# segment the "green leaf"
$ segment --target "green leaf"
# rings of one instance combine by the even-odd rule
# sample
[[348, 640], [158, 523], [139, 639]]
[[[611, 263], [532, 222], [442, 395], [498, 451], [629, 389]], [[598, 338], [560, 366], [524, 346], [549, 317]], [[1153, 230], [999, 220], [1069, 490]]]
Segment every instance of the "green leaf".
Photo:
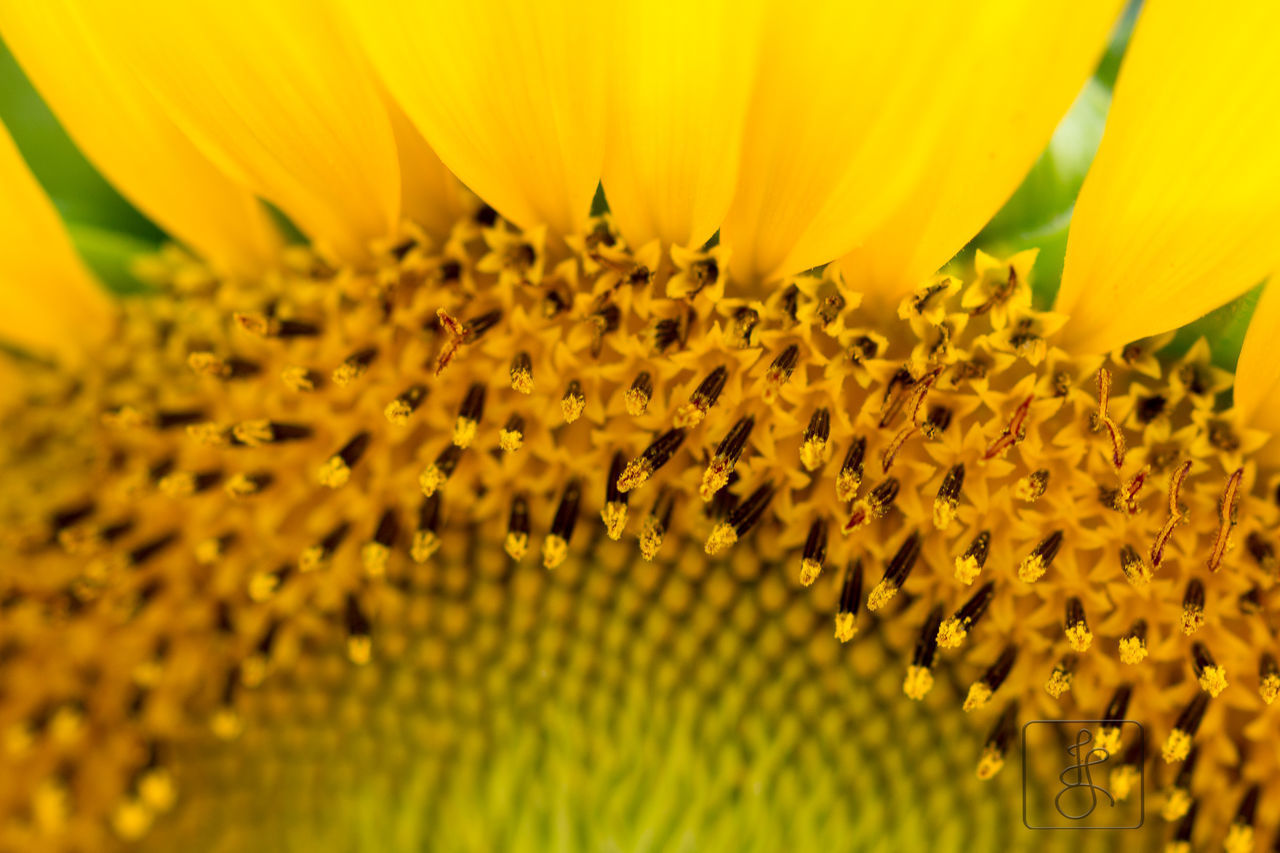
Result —
[[139, 256], [154, 252], [156, 248], [155, 244], [135, 236], [97, 227], [92, 225], [69, 223], [68, 230], [75, 248], [108, 290], [116, 294], [137, 293], [149, 290], [149, 286], [140, 281], [133, 273], [133, 264]]

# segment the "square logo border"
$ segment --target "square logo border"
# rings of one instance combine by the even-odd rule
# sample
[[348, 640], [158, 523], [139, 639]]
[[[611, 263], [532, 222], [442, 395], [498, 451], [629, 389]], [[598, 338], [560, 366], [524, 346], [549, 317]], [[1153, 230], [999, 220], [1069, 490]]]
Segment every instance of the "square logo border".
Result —
[[[1146, 740], [1144, 727], [1139, 721], [1126, 719], [1116, 720], [1088, 719], [1051, 719], [1028, 720], [1022, 727], [1022, 814], [1024, 826], [1032, 831], [1081, 831], [1136, 830], [1144, 826], [1146, 814], [1145, 803], [1145, 784]], [[1133, 825], [1115, 826], [1045, 826], [1033, 825], [1028, 822], [1027, 809], [1027, 731], [1030, 726], [1039, 724], [1083, 724], [1094, 726], [1105, 724], [1129, 724], [1137, 727], [1142, 747], [1141, 759], [1138, 765], [1139, 773], [1139, 822]]]

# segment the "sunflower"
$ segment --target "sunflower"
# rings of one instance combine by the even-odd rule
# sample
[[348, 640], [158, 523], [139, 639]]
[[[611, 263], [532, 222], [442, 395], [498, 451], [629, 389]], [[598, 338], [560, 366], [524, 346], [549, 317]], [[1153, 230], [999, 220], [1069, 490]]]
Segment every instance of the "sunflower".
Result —
[[110, 299], [94, 281], [11, 140], [0, 133], [0, 378], [0, 722], [0, 849], [996, 849], [1070, 843], [1022, 829], [1016, 756], [1022, 723], [1049, 718], [1104, 719], [1111, 794], [1151, 804], [1145, 829], [1090, 838], [1103, 845], [1260, 849], [1280, 804], [1277, 529], [1280, 518], [1280, 364], [1268, 351], [1280, 324], [1280, 288], [1264, 288], [1234, 373], [1214, 364], [1205, 341], [1176, 358], [1161, 354], [1173, 331], [1251, 289], [1279, 268], [1280, 6], [1152, 0], [1141, 13], [1120, 74], [1102, 142], [1075, 204], [1061, 287], [1052, 307], [1033, 298], [1034, 250], [948, 263], [1014, 192], [1099, 61], [1120, 0], [861, 2], [408, 2], [5, 3], [0, 33], [88, 159], [175, 242], [138, 263], [150, 293]]

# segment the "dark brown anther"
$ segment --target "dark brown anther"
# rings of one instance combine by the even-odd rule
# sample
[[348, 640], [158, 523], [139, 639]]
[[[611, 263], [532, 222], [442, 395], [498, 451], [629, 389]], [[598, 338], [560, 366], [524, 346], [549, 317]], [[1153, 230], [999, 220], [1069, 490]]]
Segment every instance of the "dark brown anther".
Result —
[[472, 219], [479, 225], [483, 227], [492, 227], [498, 222], [498, 214], [496, 210], [487, 204], [483, 204], [474, 212]]
[[656, 353], [663, 353], [673, 345], [683, 339], [682, 325], [684, 321], [683, 317], [678, 318], [663, 318], [656, 321], [653, 330], [653, 348]]
[[384, 414], [389, 421], [398, 425], [403, 425], [427, 397], [428, 391], [426, 385], [415, 383], [404, 390], [386, 407]]
[[529, 511], [527, 500], [523, 494], [517, 493], [512, 499], [508, 522], [508, 535], [515, 534], [526, 536], [530, 533]]
[[752, 334], [759, 322], [760, 318], [759, 314], [756, 310], [746, 306], [741, 306], [735, 310], [733, 317], [733, 335], [740, 346], [745, 347], [750, 346]]
[[402, 262], [412, 250], [420, 244], [411, 236], [400, 241], [389, 249], [390, 255], [398, 262]]
[[1259, 677], [1259, 691], [1264, 701], [1270, 706], [1280, 695], [1280, 664], [1272, 653], [1264, 651], [1260, 656], [1258, 673]]
[[983, 530], [976, 535], [964, 552], [955, 558], [955, 577], [963, 583], [971, 584], [984, 568], [989, 551], [991, 539], [990, 531]]
[[1007, 704], [989, 732], [978, 767], [977, 774], [980, 779], [988, 779], [995, 775], [1003, 766], [1005, 757], [1017, 733], [1018, 701], [1014, 700]]
[[904, 406], [908, 398], [910, 390], [917, 382], [908, 369], [904, 366], [893, 375], [887, 385], [881, 406], [881, 416], [878, 426], [884, 428], [890, 425]]
[[656, 555], [669, 528], [675, 505], [675, 492], [664, 487], [659, 493], [651, 509], [644, 522], [639, 538], [639, 545], [642, 556], [646, 561], [651, 561]]
[[349, 384], [364, 374], [379, 354], [378, 348], [370, 346], [356, 351], [345, 358], [341, 365], [333, 371], [332, 378], [335, 383], [341, 387]]
[[867, 609], [871, 611], [878, 610], [890, 601], [902, 587], [914, 566], [921, 552], [922, 542], [919, 532], [911, 531], [886, 565], [885, 571], [881, 580], [868, 596]]
[[299, 560], [299, 569], [304, 572], [317, 569], [323, 564], [329, 561], [346, 538], [350, 530], [350, 523], [343, 521], [335, 525], [318, 543], [307, 548], [302, 554]]
[[460, 406], [458, 414], [458, 419], [466, 419], [478, 423], [482, 417], [486, 396], [486, 388], [484, 384], [477, 382], [470, 386]]
[[804, 432], [800, 452], [801, 463], [807, 471], [815, 471], [824, 463], [826, 456], [826, 448], [830, 430], [830, 411], [823, 406], [814, 412]]
[[618, 503], [625, 506], [628, 502], [629, 495], [619, 490], [617, 485], [626, 466], [627, 461], [626, 457], [620, 450], [613, 455], [606, 479], [606, 489], [605, 500], [606, 504], [613, 503]]
[[1114, 692], [1102, 718], [1109, 723], [1117, 723], [1124, 720], [1132, 695], [1132, 685], [1128, 683], [1123, 683]]
[[644, 414], [652, 397], [653, 385], [650, 374], [646, 371], [642, 371], [637, 375], [624, 395], [624, 400], [628, 413], [635, 418]]
[[1205, 591], [1202, 581], [1193, 577], [1188, 583], [1184, 592], [1182, 620], [1182, 629], [1185, 634], [1189, 635], [1195, 632], [1204, 623]]
[[717, 447], [716, 452], [704, 473], [700, 489], [700, 495], [703, 501], [709, 501], [726, 485], [745, 447], [754, 425], [754, 416], [745, 416], [737, 421]]
[[979, 680], [993, 693], [1000, 688], [1008, 676], [1017, 658], [1017, 647], [1013, 645], [1007, 645], [996, 659], [984, 672]]
[[544, 291], [541, 306], [543, 318], [552, 319], [569, 310], [572, 305], [572, 297], [554, 287], [549, 287]]
[[931, 669], [938, 647], [938, 630], [941, 625], [944, 615], [943, 605], [937, 605], [929, 614], [923, 624], [913, 651], [912, 665], [926, 669]]
[[128, 554], [128, 562], [130, 566], [140, 566], [176, 542], [179, 537], [177, 531], [169, 531], [133, 548]]
[[605, 336], [614, 331], [620, 326], [621, 318], [621, 311], [617, 305], [610, 303], [600, 308], [592, 313], [589, 319], [592, 324], [592, 335], [591, 354], [593, 358], [598, 358], [602, 352]]
[[1189, 737], [1194, 737], [1198, 730], [1208, 706], [1209, 698], [1208, 694], [1199, 691], [1179, 715], [1175, 723], [1175, 730], [1185, 733]]
[[765, 398], [768, 403], [776, 394], [778, 389], [788, 381], [799, 361], [799, 345], [791, 344], [784, 349], [773, 361], [765, 374]]
[[818, 518], [813, 521], [808, 532], [802, 555], [800, 577], [802, 585], [807, 586], [811, 585], [821, 573], [827, 552], [828, 530], [825, 518]]
[[206, 413], [199, 409], [191, 409], [187, 410], [163, 410], [156, 412], [153, 418], [153, 424], [156, 429], [161, 431], [176, 428], [183, 427], [206, 420]]
[[793, 284], [787, 287], [782, 293], [780, 301], [780, 306], [785, 315], [794, 323], [798, 322], [798, 308], [800, 296], [800, 292], [797, 286]]
[[823, 442], [828, 439], [830, 427], [830, 410], [822, 406], [814, 412], [804, 432], [804, 440], [807, 441], [816, 439]]
[[532, 394], [533, 386], [533, 372], [531, 359], [527, 351], [519, 351], [512, 360], [509, 370], [510, 385], [515, 390], [524, 394]]
[[994, 597], [995, 585], [994, 581], [989, 581], [981, 587], [958, 609], [953, 617], [966, 632], [978, 623]]
[[843, 296], [838, 293], [833, 293], [822, 298], [816, 312], [823, 326], [833, 323], [846, 306], [846, 301]]
[[1256, 813], [1261, 791], [1259, 784], [1255, 784], [1250, 786], [1242, 798], [1233, 821], [1233, 826], [1245, 828], [1252, 828], [1256, 820]]
[[1035, 400], [1034, 395], [1028, 395], [1015, 411], [1008, 424], [997, 438], [989, 445], [982, 459], [989, 460], [1003, 456], [1018, 443], [1025, 439], [1027, 432], [1027, 421], [1029, 417], [1031, 404]]
[[1032, 583], [1039, 579], [1051, 565], [1062, 544], [1064, 535], [1062, 530], [1056, 530], [1040, 541], [1028, 556], [1023, 559], [1019, 566], [1018, 573], [1020, 579], [1027, 583]]
[[131, 532], [135, 527], [136, 522], [132, 519], [123, 519], [123, 520], [104, 526], [99, 533], [100, 540], [107, 544], [111, 544]]
[[835, 621], [835, 636], [841, 643], [850, 641], [856, 633], [856, 617], [862, 592], [863, 580], [863, 564], [861, 558], [855, 558], [846, 566]]
[[1273, 575], [1280, 566], [1274, 546], [1257, 531], [1251, 531], [1246, 538], [1246, 548], [1258, 566], [1265, 572]]
[[585, 409], [586, 403], [585, 395], [578, 379], [572, 379], [569, 383], [561, 399], [561, 406], [563, 418], [566, 423], [572, 423], [578, 419]]
[[688, 274], [694, 289], [685, 296], [692, 296], [708, 286], [713, 286], [719, 279], [719, 267], [717, 261], [713, 258], [705, 258], [692, 263], [688, 269]]
[[893, 477], [887, 477], [873, 488], [865, 498], [855, 503], [847, 520], [842, 529], [845, 534], [866, 526], [873, 520], [885, 516], [895, 501], [900, 489], [899, 481]]
[[395, 508], [388, 507], [382, 514], [376, 527], [372, 542], [389, 549], [394, 545], [399, 534], [400, 526]]
[[1205, 643], [1195, 642], [1191, 646], [1192, 664], [1193, 670], [1201, 687], [1212, 697], [1219, 695], [1227, 686], [1226, 673], [1225, 669], [1217, 665]]
[[1191, 784], [1198, 761], [1200, 749], [1196, 746], [1192, 746], [1186, 757], [1182, 762], [1176, 775], [1172, 787], [1190, 793]]
[[580, 481], [574, 479], [569, 482], [564, 491], [552, 521], [550, 530], [552, 535], [558, 536], [568, 543], [571, 537], [578, 518], [581, 495]]
[[858, 335], [851, 343], [846, 355], [851, 363], [860, 364], [867, 360], [875, 359], [879, 353], [879, 345], [874, 339], [867, 335]]
[[1158, 393], [1153, 395], [1138, 397], [1134, 411], [1135, 416], [1139, 423], [1146, 425], [1153, 421], [1165, 411], [1167, 404], [1166, 398]]
[[1074, 650], [1081, 652], [1087, 651], [1092, 641], [1092, 635], [1089, 630], [1082, 601], [1077, 597], [1073, 596], [1067, 600], [1065, 607], [1064, 628], [1070, 644]]
[[1073, 674], [1078, 661], [1074, 654], [1068, 653], [1062, 656], [1054, 667], [1045, 685], [1046, 692], [1057, 700], [1062, 694], [1070, 690]]
[[858, 436], [852, 440], [844, 458], [836, 483], [837, 499], [843, 502], [848, 502], [854, 499], [861, 484], [863, 475], [863, 463], [865, 455], [866, 445], [866, 437]]
[[350, 592], [346, 597], [344, 612], [344, 621], [347, 634], [347, 651], [349, 659], [357, 665], [367, 664], [370, 659], [372, 651], [371, 636], [372, 625], [359, 603], [357, 596]]
[[335, 455], [343, 461], [349, 468], [354, 466], [359, 462], [369, 445], [372, 435], [367, 431], [362, 431], [351, 438]]
[[965, 467], [962, 463], [958, 463], [949, 469], [944, 476], [937, 492], [933, 506], [933, 519], [935, 527], [940, 530], [946, 530], [955, 518], [958, 508], [965, 475]]
[[504, 312], [500, 309], [495, 309], [467, 320], [464, 324], [464, 332], [467, 344], [472, 344], [479, 340], [489, 331], [501, 321]]
[[740, 540], [760, 520], [771, 501], [776, 491], [772, 482], [766, 482], [749, 495], [730, 512], [727, 522], [734, 530]]
[[929, 409], [921, 429], [927, 439], [934, 439], [941, 435], [951, 425], [952, 413], [950, 409], [942, 405], [933, 405]]
[[678, 409], [674, 419], [674, 425], [679, 428], [697, 426], [705, 417], [710, 408], [714, 406], [727, 381], [728, 370], [726, 365], [720, 365], [705, 377], [690, 395], [689, 402]]
[[637, 488], [644, 483], [657, 471], [673, 458], [685, 439], [686, 429], [675, 428], [665, 432], [659, 436], [643, 451], [641, 455], [629, 463], [616, 484], [620, 492], [627, 492]]
[[[79, 503], [73, 504], [53, 513], [49, 521], [50, 531], [55, 535], [62, 530], [68, 528], [85, 520], [95, 512], [96, 504], [91, 500], [87, 499]], [[155, 478], [155, 472], [151, 475]], [[158, 476], [164, 476], [163, 472]]]

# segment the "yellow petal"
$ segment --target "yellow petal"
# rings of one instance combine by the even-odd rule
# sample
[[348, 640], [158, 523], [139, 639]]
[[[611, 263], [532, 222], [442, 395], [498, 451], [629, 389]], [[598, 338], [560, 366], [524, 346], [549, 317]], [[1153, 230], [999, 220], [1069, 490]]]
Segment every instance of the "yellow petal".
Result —
[[84, 266], [75, 251], [57, 213], [34, 178], [6, 130], [0, 126], [0, 341], [40, 353], [72, 359], [83, 352], [83, 347], [106, 332], [111, 315], [110, 302]]
[[1057, 309], [1072, 315], [1063, 336], [1076, 349], [1103, 352], [1134, 339], [1179, 327], [1254, 286], [1280, 264], [1280, 159], [1274, 150], [1280, 135], [1280, 55], [1275, 36], [1280, 32], [1280, 4], [1268, 2], [1231, 4], [1229, 12], [1198, 0], [1164, 0], [1145, 5], [1121, 70], [1103, 139], [1075, 208]]
[[341, 1], [389, 91], [452, 173], [506, 217], [524, 228], [542, 223], [564, 233], [584, 222], [598, 181], [604, 146], [605, 48], [609, 3], [587, 6], [574, 0], [467, 0], [390, 0], [380, 3]]
[[35, 3], [6, 0], [0, 3], [0, 31], [34, 85], [87, 157], [130, 201], [170, 233], [220, 269], [251, 275], [261, 271], [273, 258], [279, 239], [260, 202], [217, 170], [174, 125], [161, 106], [124, 65], [105, 60], [72, 5], [64, 0]]
[[846, 280], [858, 288], [900, 298], [943, 265], [977, 233], [1012, 194], [1049, 141], [1057, 125], [1093, 71], [1121, 5], [1117, 0], [1043, 0], [1035, 3], [1018, 3], [1001, 22], [1002, 31], [973, 34], [956, 42], [956, 62], [969, 61], [970, 86], [938, 143], [927, 150], [911, 179], [909, 192], [867, 233], [861, 246], [845, 259]]
[[454, 224], [466, 213], [467, 205], [464, 188], [442, 163], [396, 103], [384, 92], [383, 102], [395, 137], [401, 177], [402, 213], [408, 219], [416, 223], [438, 238], [447, 238]]
[[1250, 322], [1236, 369], [1234, 396], [1236, 408], [1250, 425], [1280, 435], [1280, 358], [1276, 358], [1276, 343], [1280, 338], [1280, 279], [1274, 277], [1265, 287]]
[[755, 74], [764, 2], [730, 0], [690, 3], [679, 0], [628, 0], [619, 9], [610, 55], [609, 127], [602, 178], [614, 221], [633, 247], [658, 237], [666, 244], [701, 245], [720, 226], [734, 193], [745, 118]]
[[[1047, 139], [1053, 124], [1044, 114], [1065, 111], [1071, 97], [1058, 94], [1099, 43], [1112, 2], [1076, 4], [1083, 21], [1072, 21], [1070, 3], [1002, 0], [962, 3], [945, 0], [912, 3], [856, 2], [826, 3], [798, 0], [770, 6], [756, 89], [747, 122], [739, 190], [722, 231], [739, 275], [768, 281], [833, 259], [857, 247], [910, 200], [925, 178], [969, 167], [983, 175], [988, 165], [963, 158], [987, 156], [991, 149], [971, 105], [988, 103], [984, 90], [993, 86], [1032, 101], [1000, 106], [1009, 116], [991, 130], [1013, 134], [1014, 153], [1000, 157], [995, 169], [1011, 191], [1028, 152]], [[1052, 80], [1054, 109], [1038, 105], [1037, 69]], [[1036, 56], [1037, 50], [1060, 50], [1067, 67], [1060, 73]], [[946, 186], [945, 198], [964, 196], [966, 188]], [[1026, 68], [1006, 60], [1011, 55], [1022, 60]], [[1026, 132], [1033, 143], [1017, 138]], [[1058, 49], [1058, 37], [1069, 43]]]
[[178, 126], [207, 158], [250, 190], [276, 204], [308, 235], [346, 257], [360, 256], [370, 239], [385, 236], [397, 224], [399, 213], [399, 177], [395, 143], [372, 76], [345, 33], [324, 6], [301, 0], [239, 3], [216, 0], [139, 0], [124, 7], [81, 0], [72, 0], [106, 63], [131, 67]]

